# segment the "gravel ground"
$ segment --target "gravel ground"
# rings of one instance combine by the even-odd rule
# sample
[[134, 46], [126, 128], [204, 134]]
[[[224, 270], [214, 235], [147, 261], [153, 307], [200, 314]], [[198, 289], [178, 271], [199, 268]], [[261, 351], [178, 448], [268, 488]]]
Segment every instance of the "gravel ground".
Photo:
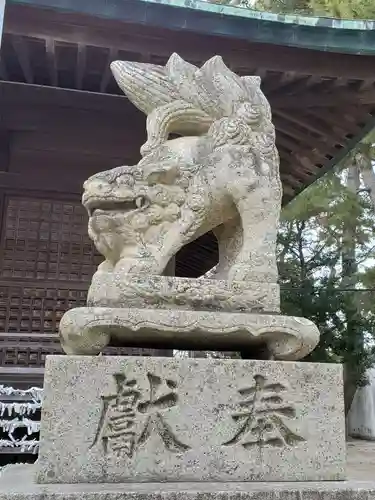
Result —
[[375, 480], [375, 441], [350, 440], [347, 445], [347, 470], [349, 479], [353, 479], [363, 481]]

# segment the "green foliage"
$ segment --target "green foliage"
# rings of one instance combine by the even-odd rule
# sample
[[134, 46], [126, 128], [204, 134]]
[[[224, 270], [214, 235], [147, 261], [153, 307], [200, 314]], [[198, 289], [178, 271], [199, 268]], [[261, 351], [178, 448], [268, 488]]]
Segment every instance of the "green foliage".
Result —
[[315, 15], [323, 16], [327, 14], [334, 17], [343, 18], [369, 19], [375, 17], [375, 3], [371, 0], [310, 0], [309, 4]]
[[366, 191], [354, 192], [347, 185], [347, 167], [351, 166], [357, 151], [345, 160], [337, 171], [328, 174], [302, 193], [283, 210], [279, 234], [279, 269], [281, 290], [282, 310], [284, 314], [306, 317], [313, 321], [320, 329], [321, 339], [317, 349], [305, 360], [325, 362], [339, 362], [345, 365], [347, 375], [346, 392], [347, 410], [356, 387], [366, 383], [365, 371], [375, 363], [375, 303], [363, 289], [364, 285], [372, 282], [375, 286], [375, 269], [359, 270], [373, 255], [375, 242], [373, 238], [374, 210]]
[[330, 16], [340, 18], [375, 19], [375, 2], [372, 0], [259, 0], [254, 5], [257, 9], [270, 11], [278, 13], [291, 13], [305, 15]]
[[272, 12], [285, 14], [286, 13], [293, 13], [303, 15], [308, 15], [312, 13], [312, 9], [311, 9], [308, 1], [304, 0], [259, 0], [253, 5], [258, 9]]

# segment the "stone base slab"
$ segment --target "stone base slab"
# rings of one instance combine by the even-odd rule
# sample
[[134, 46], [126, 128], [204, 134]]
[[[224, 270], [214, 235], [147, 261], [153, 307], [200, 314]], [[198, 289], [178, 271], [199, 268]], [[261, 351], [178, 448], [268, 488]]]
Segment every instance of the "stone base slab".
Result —
[[277, 315], [191, 311], [143, 309], [82, 307], [69, 310], [63, 317], [60, 323], [60, 335], [62, 347], [67, 354], [80, 355], [97, 355], [114, 340], [117, 345], [128, 347], [164, 348], [186, 350], [245, 350], [253, 345], [266, 344], [273, 359], [294, 360], [302, 359], [314, 349], [319, 340], [319, 332], [316, 326], [308, 319]]
[[46, 364], [39, 458], [37, 464], [37, 478], [40, 483], [184, 482], [297, 481], [338, 480], [345, 478], [345, 430], [342, 388], [342, 371], [340, 365], [291, 362], [128, 357], [48, 356]]
[[35, 472], [35, 465], [24, 464], [6, 466], [0, 474], [0, 500], [137, 500], [236, 500], [240, 499], [245, 500], [375, 500], [375, 481], [310, 482], [292, 483], [148, 483], [106, 484], [60, 484], [38, 485], [33, 480]]
[[280, 294], [279, 285], [275, 283], [264, 283], [244, 281], [231, 281], [204, 278], [194, 279], [196, 278], [127, 274], [114, 271], [108, 272], [98, 271], [94, 274], [87, 298], [89, 307], [134, 308], [193, 310], [208, 310], [230, 312], [276, 313], [280, 312]]

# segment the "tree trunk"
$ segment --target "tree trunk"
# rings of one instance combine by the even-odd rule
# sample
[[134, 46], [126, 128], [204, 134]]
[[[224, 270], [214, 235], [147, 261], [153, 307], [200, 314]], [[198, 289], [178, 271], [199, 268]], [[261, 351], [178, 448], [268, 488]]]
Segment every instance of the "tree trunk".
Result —
[[363, 183], [370, 197], [374, 211], [375, 211], [375, 174], [372, 167], [372, 163], [370, 153], [366, 156], [365, 152], [358, 152], [356, 155], [356, 161], [359, 166]]
[[[345, 315], [347, 328], [346, 335], [346, 341], [347, 361], [344, 357], [344, 386], [345, 414], [349, 411], [352, 400], [354, 396], [356, 386], [355, 371], [349, 362], [352, 354], [362, 347], [363, 337], [363, 333], [360, 329], [361, 321], [360, 323], [354, 288], [355, 289], [357, 282], [357, 277], [358, 267], [356, 261], [356, 246], [357, 216], [352, 213], [346, 218], [343, 230], [342, 243], [342, 276], [341, 285], [344, 290], [349, 290], [344, 292]], [[348, 168], [347, 187], [352, 196], [356, 197], [360, 187], [359, 167], [356, 162]]]
[[350, 368], [347, 364], [344, 364], [343, 369], [344, 394], [344, 402], [345, 416], [347, 416], [351, 406], [355, 393], [357, 389], [357, 386], [354, 380], [353, 375]]

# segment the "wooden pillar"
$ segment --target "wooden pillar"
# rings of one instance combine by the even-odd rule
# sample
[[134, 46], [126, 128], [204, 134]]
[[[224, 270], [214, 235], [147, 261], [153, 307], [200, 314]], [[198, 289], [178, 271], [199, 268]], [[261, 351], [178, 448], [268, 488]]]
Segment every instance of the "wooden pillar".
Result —
[[[7, 131], [0, 129], [0, 171], [7, 171], [9, 166], [9, 137]], [[1, 62], [1, 50], [3, 30], [4, 20], [5, 6], [6, 0], [0, 0], [0, 64]], [[1, 238], [3, 218], [4, 206], [4, 192], [0, 188], [0, 238]], [[0, 260], [1, 258], [2, 252], [0, 248]]]
[[[7, 131], [0, 129], [0, 171], [8, 171], [9, 155], [9, 136]], [[4, 18], [5, 4], [6, 0], [0, 0], [0, 61], [1, 59], [1, 48], [3, 29]]]

